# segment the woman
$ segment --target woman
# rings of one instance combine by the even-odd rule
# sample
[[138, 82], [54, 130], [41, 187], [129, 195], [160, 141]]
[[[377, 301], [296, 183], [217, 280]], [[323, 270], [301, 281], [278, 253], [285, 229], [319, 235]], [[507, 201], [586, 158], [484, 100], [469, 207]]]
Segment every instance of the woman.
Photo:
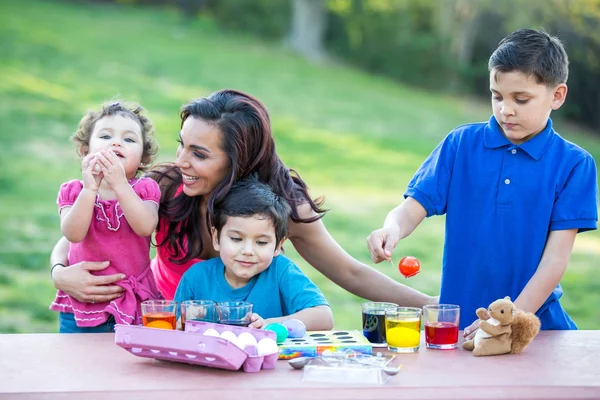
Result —
[[[276, 193], [286, 199], [292, 207], [292, 216], [289, 225], [289, 239], [301, 256], [311, 265], [331, 280], [353, 294], [374, 301], [389, 301], [403, 305], [420, 307], [437, 301], [437, 297], [431, 297], [399, 283], [355, 259], [343, 250], [328, 232], [321, 220], [325, 210], [321, 208], [321, 201], [310, 199], [306, 185], [296, 172], [287, 168], [277, 156], [267, 111], [257, 99], [236, 90], [223, 90], [189, 103], [183, 107], [181, 114], [180, 144], [175, 163], [156, 166], [150, 174], [159, 184], [162, 194], [159, 212], [159, 225], [156, 233], [157, 255], [152, 264], [158, 287], [167, 299], [171, 299], [182, 275], [193, 263], [218, 256], [211, 245], [209, 216], [215, 203], [224, 196], [235, 181], [256, 172], [260, 180], [270, 185]], [[121, 275], [94, 276], [90, 271], [106, 269], [108, 263], [82, 262], [66, 268], [68, 242], [63, 238], [56, 245], [51, 257], [51, 275], [56, 287], [83, 302], [106, 302], [120, 296], [122, 288], [111, 284], [125, 278]]]

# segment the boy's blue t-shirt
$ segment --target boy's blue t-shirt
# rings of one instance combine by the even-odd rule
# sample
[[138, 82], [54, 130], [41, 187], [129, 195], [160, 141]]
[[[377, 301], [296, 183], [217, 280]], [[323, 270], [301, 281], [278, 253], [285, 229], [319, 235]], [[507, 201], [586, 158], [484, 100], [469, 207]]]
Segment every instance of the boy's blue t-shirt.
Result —
[[185, 300], [242, 301], [247, 301], [253, 304], [253, 312], [258, 314], [265, 319], [286, 316], [308, 308], [328, 304], [320, 289], [287, 257], [280, 255], [273, 258], [271, 265], [265, 270], [254, 277], [242, 288], [233, 289], [227, 282], [224, 275], [225, 267], [220, 258], [215, 258], [194, 264], [184, 274], [177, 288], [174, 300], [179, 302]]
[[[551, 119], [543, 131], [530, 140], [520, 145], [513, 145], [501, 132], [493, 115], [488, 122], [465, 125], [454, 130], [440, 143], [415, 174], [405, 193], [405, 197], [413, 197], [427, 210], [427, 216], [447, 214], [440, 299], [440, 303], [458, 304], [461, 308], [460, 329], [464, 328], [477, 319], [475, 310], [480, 307], [486, 308], [495, 300], [508, 296], [515, 300], [535, 273], [542, 256], [550, 230], [576, 229], [580, 232], [597, 228], [598, 212], [598, 192], [595, 162], [589, 153], [558, 135], [553, 129]], [[559, 284], [537, 313], [541, 320], [543, 329], [577, 329], [558, 301], [563, 293]]]

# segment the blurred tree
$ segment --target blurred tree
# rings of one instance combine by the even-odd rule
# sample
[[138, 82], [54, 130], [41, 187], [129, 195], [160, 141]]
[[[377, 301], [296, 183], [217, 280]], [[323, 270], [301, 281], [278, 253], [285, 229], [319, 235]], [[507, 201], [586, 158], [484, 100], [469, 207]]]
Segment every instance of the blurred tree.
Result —
[[293, 0], [292, 7], [292, 21], [291, 28], [288, 40], [291, 48], [313, 61], [323, 62], [327, 59], [323, 43], [324, 36], [327, 23], [327, 17], [325, 4], [325, 0]]

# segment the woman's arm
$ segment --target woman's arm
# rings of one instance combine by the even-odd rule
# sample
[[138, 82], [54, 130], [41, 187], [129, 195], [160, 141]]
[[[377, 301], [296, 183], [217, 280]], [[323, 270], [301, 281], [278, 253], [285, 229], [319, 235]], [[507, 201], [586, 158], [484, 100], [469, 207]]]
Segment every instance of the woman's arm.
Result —
[[108, 302], [120, 296], [124, 288], [112, 284], [125, 278], [124, 274], [117, 274], [102, 276], [95, 276], [89, 271], [97, 271], [105, 269], [109, 264], [109, 262], [80, 262], [68, 267], [63, 267], [68, 265], [68, 257], [69, 243], [66, 238], [62, 237], [55, 246], [51, 254], [50, 260], [53, 267], [51, 271], [51, 277], [56, 288], [70, 295], [81, 302]]
[[286, 320], [291, 319], [296, 319], [302, 321], [306, 327], [306, 331], [332, 330], [334, 326], [334, 321], [332, 312], [329, 306], [321, 305], [323, 306], [318, 306], [304, 309], [297, 312], [283, 317], [265, 319], [265, 325], [272, 323], [281, 323]]
[[[289, 231], [289, 238], [300, 255], [311, 265], [339, 286], [356, 295], [372, 301], [383, 301], [392, 302], [404, 306], [421, 307], [426, 304], [437, 303], [437, 297], [430, 296], [397, 282], [385, 275], [355, 259], [342, 249], [326, 229], [322, 221], [320, 220], [310, 223], [296, 223], [290, 222]], [[305, 218], [314, 215], [308, 203], [300, 206], [298, 210], [301, 217]]]

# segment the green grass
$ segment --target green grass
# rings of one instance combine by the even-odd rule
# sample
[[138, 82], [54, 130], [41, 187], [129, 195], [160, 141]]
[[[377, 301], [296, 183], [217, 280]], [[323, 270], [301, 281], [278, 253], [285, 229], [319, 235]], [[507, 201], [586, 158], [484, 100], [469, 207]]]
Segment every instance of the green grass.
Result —
[[[380, 227], [387, 212], [401, 200], [403, 190], [417, 167], [446, 133], [459, 124], [487, 119], [490, 112], [487, 101], [464, 99], [436, 93], [429, 93], [341, 66], [315, 66], [286, 51], [277, 43], [267, 43], [239, 34], [223, 32], [211, 20], [201, 19], [189, 23], [173, 10], [103, 5], [32, 1], [19, 3], [0, 0], [0, 126], [0, 237], [0, 332], [54, 332], [57, 316], [47, 308], [55, 293], [48, 275], [48, 256], [60, 233], [55, 199], [61, 182], [79, 176], [79, 162], [68, 138], [86, 109], [117, 97], [142, 102], [157, 126], [161, 160], [173, 160], [179, 123], [177, 109], [186, 101], [222, 88], [235, 88], [249, 92], [263, 101], [270, 111], [279, 154], [288, 166], [297, 169], [309, 184], [313, 195], [325, 195], [330, 211], [324, 220], [331, 233], [350, 254], [370, 265], [364, 238], [373, 230]], [[600, 253], [600, 234], [593, 232], [579, 236], [565, 279], [563, 303], [581, 328], [600, 329], [600, 280], [594, 272]], [[420, 258], [424, 272], [404, 283], [432, 294], [438, 292], [443, 241], [443, 217], [426, 220], [413, 235], [402, 242], [395, 256], [410, 254]], [[333, 307], [337, 328], [359, 328], [361, 300], [337, 287], [305, 263], [288, 244], [287, 252], [323, 290]], [[562, 134], [585, 147], [600, 161], [600, 140], [557, 123]], [[374, 266], [398, 280], [401, 276], [387, 264]]]

